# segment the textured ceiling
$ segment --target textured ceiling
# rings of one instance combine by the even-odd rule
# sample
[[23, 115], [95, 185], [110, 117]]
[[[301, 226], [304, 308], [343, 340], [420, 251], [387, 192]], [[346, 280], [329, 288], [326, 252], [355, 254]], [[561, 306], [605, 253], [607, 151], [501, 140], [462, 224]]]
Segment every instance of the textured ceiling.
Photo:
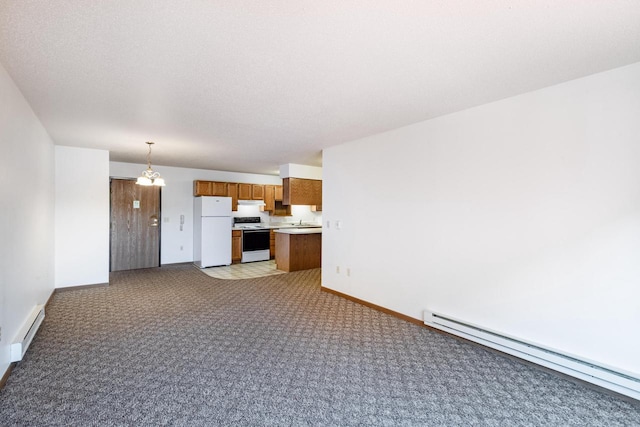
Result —
[[122, 0], [98, 1], [75, 0], [0, 0], [0, 60], [36, 112], [56, 144], [109, 150], [111, 160], [144, 163], [148, 140], [154, 140], [153, 164], [274, 174], [282, 163], [296, 163], [320, 166], [322, 148], [605, 70], [640, 61], [640, 1], [486, 0], [449, 1], [441, 0], [208, 1]]

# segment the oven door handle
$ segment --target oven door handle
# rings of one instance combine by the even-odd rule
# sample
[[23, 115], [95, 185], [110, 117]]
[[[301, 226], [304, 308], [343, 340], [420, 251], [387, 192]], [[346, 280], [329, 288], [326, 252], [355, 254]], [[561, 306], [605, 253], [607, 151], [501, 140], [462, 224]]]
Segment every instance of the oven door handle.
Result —
[[243, 233], [248, 233], [246, 234], [253, 233], [269, 233], [269, 230], [265, 229], [261, 229], [263, 230], [243, 230]]

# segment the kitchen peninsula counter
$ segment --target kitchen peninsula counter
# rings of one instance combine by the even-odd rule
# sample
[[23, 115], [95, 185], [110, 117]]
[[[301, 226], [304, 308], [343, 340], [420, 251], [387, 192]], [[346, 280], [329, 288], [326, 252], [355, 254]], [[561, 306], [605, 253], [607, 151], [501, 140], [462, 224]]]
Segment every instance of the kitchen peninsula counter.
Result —
[[321, 267], [321, 251], [322, 229], [320, 226], [315, 228], [286, 228], [275, 230], [276, 242], [276, 253], [275, 257], [277, 269], [282, 270], [287, 272], [317, 268]]

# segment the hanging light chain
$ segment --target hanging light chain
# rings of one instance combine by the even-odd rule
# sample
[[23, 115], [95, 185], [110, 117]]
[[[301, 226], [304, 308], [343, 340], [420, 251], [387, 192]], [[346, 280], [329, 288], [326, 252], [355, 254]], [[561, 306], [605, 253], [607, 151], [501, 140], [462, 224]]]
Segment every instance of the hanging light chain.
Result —
[[155, 143], [149, 141], [145, 143], [148, 144], [147, 163], [147, 170], [143, 171], [140, 177], [139, 176], [136, 183], [140, 185], [147, 186], [153, 185], [158, 186], [164, 186], [165, 184], [164, 179], [159, 176], [161, 175], [157, 172], [154, 172], [151, 167], [151, 146]]
[[154, 143], [155, 142], [146, 142], [147, 145], [148, 143], [148, 149], [147, 160], [148, 170], [151, 170], [151, 148]]

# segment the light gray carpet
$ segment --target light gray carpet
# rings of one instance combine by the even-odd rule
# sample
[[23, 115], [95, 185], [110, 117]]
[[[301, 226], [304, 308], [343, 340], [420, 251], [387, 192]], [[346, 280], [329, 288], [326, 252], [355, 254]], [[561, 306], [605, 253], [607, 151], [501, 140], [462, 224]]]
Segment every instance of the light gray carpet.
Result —
[[320, 269], [255, 279], [227, 281], [212, 278], [187, 265], [112, 274], [112, 286], [57, 293], [48, 308], [46, 319], [26, 357], [14, 371], [0, 397], [0, 425], [71, 425], [94, 426], [144, 425], [307, 426], [542, 426], [640, 426], [640, 404], [592, 389], [465, 342], [402, 321], [319, 290]]

